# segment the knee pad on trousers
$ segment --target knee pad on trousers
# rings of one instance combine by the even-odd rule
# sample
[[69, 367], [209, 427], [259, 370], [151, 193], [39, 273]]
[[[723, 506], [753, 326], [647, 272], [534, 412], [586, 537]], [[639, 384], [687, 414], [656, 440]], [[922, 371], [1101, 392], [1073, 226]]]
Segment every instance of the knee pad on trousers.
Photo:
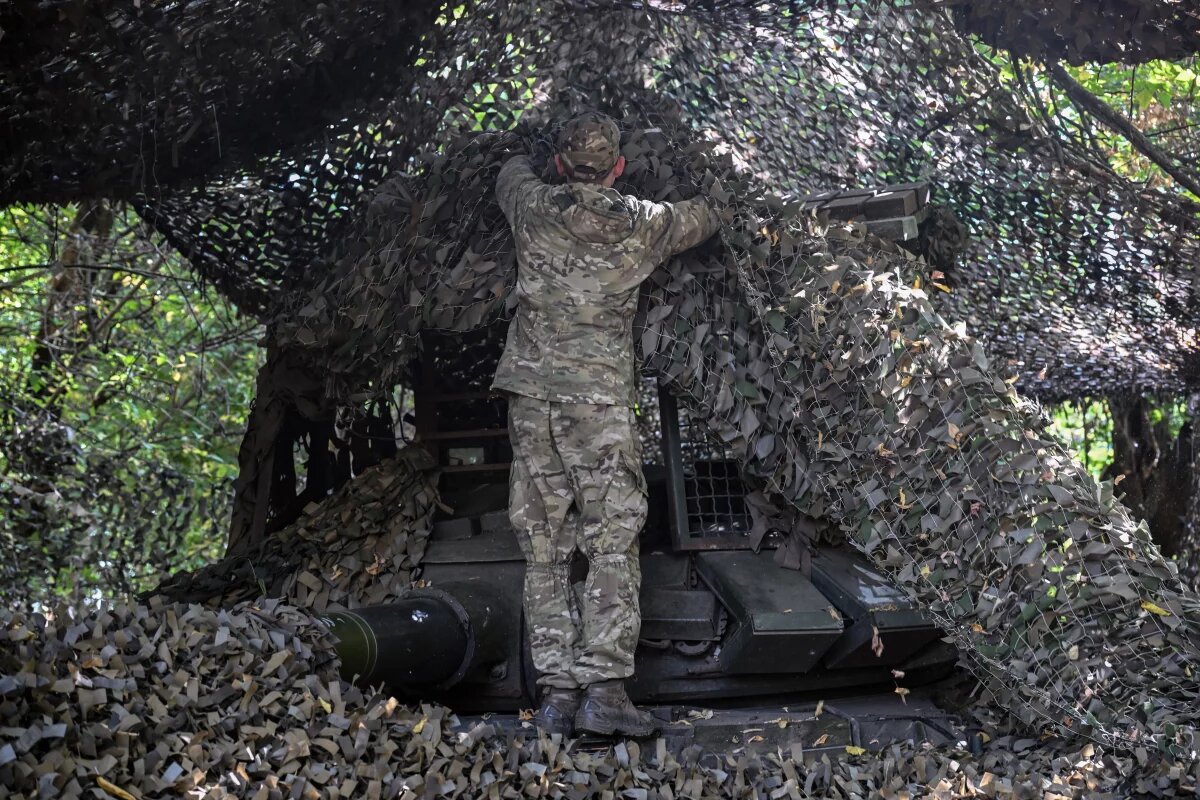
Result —
[[611, 567], [628, 566], [632, 560], [630, 556], [626, 554], [599, 554], [591, 557], [590, 562], [593, 566], [600, 568]]
[[526, 565], [527, 569], [550, 571], [568, 571], [571, 566], [568, 562], [559, 563], [533, 562], [531, 563], [527, 561]]
[[570, 564], [560, 564], [526, 563], [526, 574], [541, 578], [545, 580], [552, 580], [561, 579], [569, 583]]

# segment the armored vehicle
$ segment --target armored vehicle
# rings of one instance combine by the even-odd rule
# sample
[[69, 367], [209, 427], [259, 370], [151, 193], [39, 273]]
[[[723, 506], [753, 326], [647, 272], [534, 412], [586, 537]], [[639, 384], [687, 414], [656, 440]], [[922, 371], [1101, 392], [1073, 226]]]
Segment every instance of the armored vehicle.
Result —
[[[756, 531], [745, 487], [727, 446], [707, 435], [651, 377], [641, 381], [636, 409], [649, 497], [649, 518], [641, 536], [642, 624], [635, 676], [628, 689], [636, 702], [668, 709], [669, 716], [696, 705], [754, 708], [840, 697], [842, 707], [860, 702], [846, 697], [881, 691], [904, 704], [909, 689], [944, 677], [957, 659], [930, 618], [848, 546], [817, 547], [802, 569], [778, 562], [779, 533]], [[521, 611], [524, 561], [507, 516], [510, 449], [504, 398], [488, 390], [506, 335], [501, 324], [469, 335], [426, 333], [412, 376], [415, 433], [440, 466], [441, 509], [423, 556], [420, 587], [403, 603], [332, 616], [346, 673], [417, 697], [443, 701], [459, 711], [510, 712], [535, 705], [535, 674], [528, 656]], [[820, 196], [809, 203], [847, 217], [863, 216], [876, 231], [904, 241], [916, 237], [928, 191], [916, 184], [879, 191]], [[587, 567], [581, 556], [573, 566], [573, 577], [582, 582]], [[737, 718], [733, 727], [754, 723], [754, 715]]]

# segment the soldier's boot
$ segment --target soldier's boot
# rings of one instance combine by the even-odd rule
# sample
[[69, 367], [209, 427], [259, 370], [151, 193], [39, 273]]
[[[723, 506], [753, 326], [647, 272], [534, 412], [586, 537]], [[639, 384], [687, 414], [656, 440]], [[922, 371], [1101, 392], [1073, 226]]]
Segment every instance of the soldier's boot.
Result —
[[580, 705], [582, 693], [581, 689], [550, 688], [544, 694], [541, 705], [532, 720], [537, 728], [548, 733], [557, 733], [567, 737], [574, 735], [574, 720]]
[[575, 719], [575, 731], [610, 736], [615, 734], [635, 737], [649, 736], [661, 730], [658, 721], [648, 712], [639, 710], [628, 697], [622, 680], [616, 679], [593, 684], [588, 687]]

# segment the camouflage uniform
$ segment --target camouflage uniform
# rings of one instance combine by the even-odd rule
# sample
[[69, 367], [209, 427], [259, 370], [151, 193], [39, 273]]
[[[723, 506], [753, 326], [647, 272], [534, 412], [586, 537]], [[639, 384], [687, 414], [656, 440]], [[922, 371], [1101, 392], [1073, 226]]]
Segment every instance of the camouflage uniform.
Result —
[[[632, 330], [639, 286], [664, 260], [709, 238], [720, 221], [702, 198], [673, 204], [642, 201], [596, 183], [545, 184], [535, 175], [527, 158], [515, 156], [502, 167], [496, 190], [501, 207], [513, 229], [518, 262], [517, 307], [493, 387], [509, 393], [509, 425], [514, 454], [510, 491], [510, 517], [527, 560], [524, 602], [534, 661], [543, 686], [570, 688], [630, 676], [640, 626], [638, 536], [646, 515], [646, 490], [632, 410], [636, 375]], [[614, 122], [597, 114], [570, 122], [559, 147], [563, 164], [579, 173], [606, 174], [617, 161], [619, 135]], [[577, 546], [588, 557], [589, 573], [580, 610], [568, 579], [568, 563]]]

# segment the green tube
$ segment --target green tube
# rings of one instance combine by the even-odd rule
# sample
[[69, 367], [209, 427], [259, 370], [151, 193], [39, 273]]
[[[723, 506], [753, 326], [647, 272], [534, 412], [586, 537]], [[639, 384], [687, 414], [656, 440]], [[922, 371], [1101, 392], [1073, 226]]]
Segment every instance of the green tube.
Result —
[[470, 649], [467, 621], [448, 599], [430, 595], [417, 595], [392, 604], [326, 614], [323, 619], [337, 640], [336, 651], [341, 661], [341, 673], [344, 679], [366, 685], [384, 684], [395, 689], [418, 689], [449, 684], [461, 674]]

